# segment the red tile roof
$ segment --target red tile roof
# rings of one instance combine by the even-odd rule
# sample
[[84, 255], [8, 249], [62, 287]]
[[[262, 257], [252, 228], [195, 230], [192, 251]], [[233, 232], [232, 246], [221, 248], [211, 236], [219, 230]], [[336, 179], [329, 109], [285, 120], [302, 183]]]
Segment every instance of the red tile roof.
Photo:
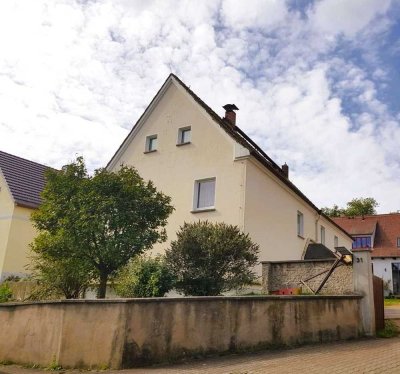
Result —
[[377, 221], [377, 216], [367, 216], [365, 217], [343, 217], [333, 218], [333, 220], [349, 233], [353, 236], [358, 235], [371, 235], [375, 232]]
[[333, 220], [339, 225], [354, 236], [370, 234], [372, 233], [371, 229], [376, 224], [376, 230], [374, 244], [372, 253], [372, 257], [400, 257], [400, 248], [397, 247], [397, 238], [400, 238], [400, 213], [391, 213], [389, 214], [373, 215], [362, 217], [351, 217], [353, 218], [344, 217], [334, 218]]
[[16, 204], [22, 206], [33, 208], [37, 208], [41, 202], [40, 194], [44, 187], [45, 183], [45, 178], [44, 174], [47, 166], [0, 151], [0, 169], [4, 177]]

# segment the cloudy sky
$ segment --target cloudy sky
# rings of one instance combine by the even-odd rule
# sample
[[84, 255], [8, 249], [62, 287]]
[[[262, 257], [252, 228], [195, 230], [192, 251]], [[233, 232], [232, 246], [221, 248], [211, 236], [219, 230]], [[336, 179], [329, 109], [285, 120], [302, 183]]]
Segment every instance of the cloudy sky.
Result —
[[70, 0], [0, 1], [0, 149], [57, 168], [83, 154], [90, 168], [105, 166], [170, 72], [174, 72], [217, 112], [223, 115], [222, 105], [234, 102], [239, 108], [238, 123], [278, 164], [289, 163], [292, 181], [319, 206], [343, 205], [354, 197], [374, 197], [380, 202], [379, 213], [400, 210], [400, 38], [400, 0], [388, 0], [252, 0], [188, 1]]

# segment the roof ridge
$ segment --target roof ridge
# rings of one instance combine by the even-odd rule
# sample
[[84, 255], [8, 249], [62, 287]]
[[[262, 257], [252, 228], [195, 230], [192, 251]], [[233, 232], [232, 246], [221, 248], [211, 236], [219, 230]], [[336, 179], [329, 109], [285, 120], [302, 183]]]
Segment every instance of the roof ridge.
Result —
[[366, 218], [374, 218], [374, 217], [378, 218], [384, 216], [394, 216], [399, 215], [400, 217], [400, 212], [393, 212], [391, 213], [373, 214], [365, 215], [351, 216], [335, 217], [332, 218], [336, 219], [356, 219], [361, 218], [359, 219]]

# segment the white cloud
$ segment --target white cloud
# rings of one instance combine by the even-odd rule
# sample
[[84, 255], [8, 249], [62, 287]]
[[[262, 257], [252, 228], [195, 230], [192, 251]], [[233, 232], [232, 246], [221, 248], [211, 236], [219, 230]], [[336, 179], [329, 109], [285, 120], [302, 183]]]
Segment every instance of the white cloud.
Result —
[[373, 21], [375, 17], [385, 13], [388, 9], [390, 5], [391, 0], [324, 0], [317, 3], [310, 16], [311, 19], [317, 29], [333, 34], [343, 33], [344, 35], [352, 37], [358, 32], [362, 30]]
[[[398, 193], [400, 160], [398, 155], [400, 113], [390, 113], [386, 104], [379, 100], [377, 81], [391, 80], [385, 68], [371, 59], [375, 66], [371, 71], [361, 64], [331, 53], [339, 46], [339, 33], [353, 40], [349, 48], [364, 44], [367, 37], [370, 56], [376, 56], [377, 39], [391, 24], [386, 18], [389, 2], [359, 1], [322, 1], [309, 8], [306, 16], [286, 8], [285, 1], [122, 1], [77, 2], [44, 0], [35, 2], [0, 2], [0, 149], [57, 167], [73, 159], [76, 154], [84, 154], [91, 168], [105, 165], [171, 71], [177, 73], [194, 91], [222, 115], [221, 105], [232, 102], [239, 106], [238, 123], [279, 163], [289, 162], [292, 179], [317, 205], [342, 204], [356, 196], [375, 196], [381, 203], [381, 211], [396, 210], [400, 207], [400, 197]], [[349, 105], [359, 108], [350, 114], [343, 109]]]
[[253, 28], [266, 28], [276, 26], [284, 19], [287, 14], [287, 9], [284, 1], [276, 0], [250, 0], [246, 1], [224, 0], [222, 4], [222, 14], [226, 25], [234, 29]]

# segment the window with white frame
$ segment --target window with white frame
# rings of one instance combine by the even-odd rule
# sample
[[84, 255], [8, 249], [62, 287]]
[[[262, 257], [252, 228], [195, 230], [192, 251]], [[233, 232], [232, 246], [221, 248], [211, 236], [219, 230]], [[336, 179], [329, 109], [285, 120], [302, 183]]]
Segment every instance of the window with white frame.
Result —
[[200, 180], [195, 181], [194, 202], [194, 210], [213, 209], [215, 204], [215, 188], [216, 180], [217, 179], [213, 178], [206, 179]]
[[338, 247], [339, 245], [338, 237], [335, 235], [334, 238], [334, 248]]
[[152, 152], [157, 150], [157, 135], [150, 135], [152, 136], [147, 136], [146, 139], [145, 152]]
[[304, 215], [299, 211], [297, 211], [297, 235], [303, 237], [304, 237]]
[[177, 145], [181, 145], [190, 143], [191, 139], [191, 127], [189, 126], [181, 128], [178, 131], [178, 140]]
[[321, 225], [320, 230], [320, 242], [321, 244], [325, 245], [325, 227]]

